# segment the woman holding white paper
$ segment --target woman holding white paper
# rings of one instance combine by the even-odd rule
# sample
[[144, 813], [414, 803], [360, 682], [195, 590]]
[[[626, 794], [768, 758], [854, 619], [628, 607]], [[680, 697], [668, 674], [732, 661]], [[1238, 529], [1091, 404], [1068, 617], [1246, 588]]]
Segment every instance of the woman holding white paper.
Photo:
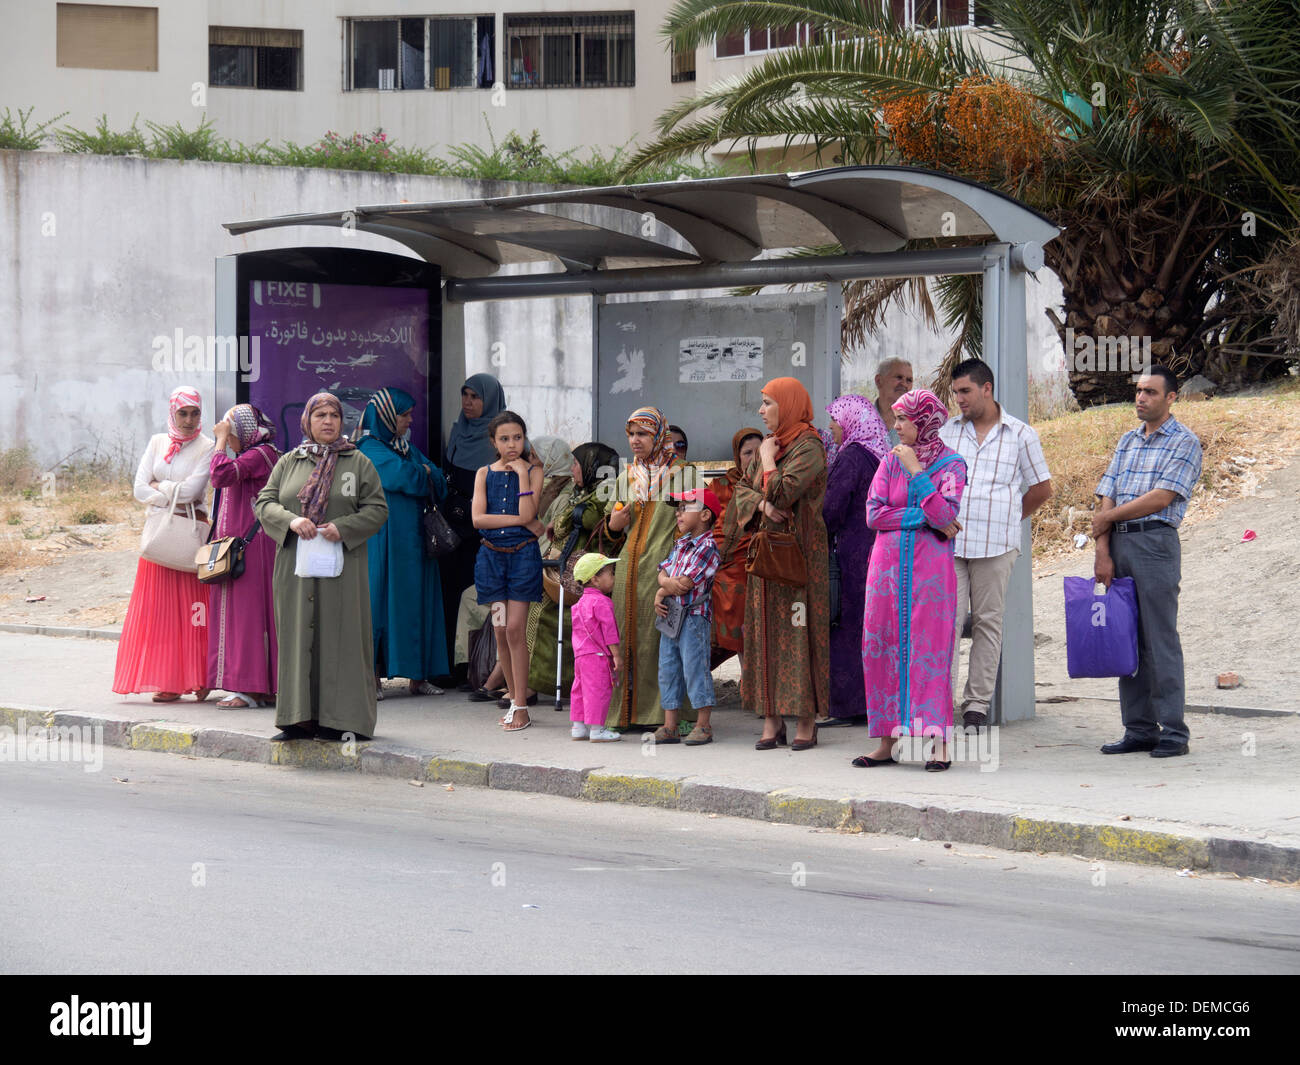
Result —
[[[370, 461], [342, 434], [342, 408], [337, 398], [325, 391], [309, 398], [302, 414], [303, 443], [280, 459], [253, 507], [263, 529], [277, 545], [273, 582], [279, 649], [276, 724], [283, 730], [273, 739], [286, 740], [314, 737], [338, 741], [348, 732], [359, 741], [373, 736], [377, 702], [371, 678], [373, 654], [366, 541], [386, 522], [388, 510], [378, 473]], [[335, 576], [297, 576], [296, 572], [339, 573]]]

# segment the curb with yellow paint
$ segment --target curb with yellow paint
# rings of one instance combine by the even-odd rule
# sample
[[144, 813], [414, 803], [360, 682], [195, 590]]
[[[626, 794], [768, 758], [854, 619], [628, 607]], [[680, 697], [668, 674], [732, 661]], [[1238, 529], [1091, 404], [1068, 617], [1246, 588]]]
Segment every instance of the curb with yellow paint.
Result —
[[104, 725], [105, 745], [201, 757], [221, 757], [304, 769], [339, 770], [464, 786], [496, 788], [770, 821], [817, 829], [915, 836], [922, 839], [989, 846], [1025, 852], [1068, 854], [1094, 859], [1220, 872], [1287, 881], [1300, 881], [1300, 848], [1238, 838], [1204, 837], [1101, 823], [1069, 822], [1006, 813], [911, 804], [895, 800], [834, 798], [796, 793], [793, 789], [762, 790], [638, 774], [605, 773], [592, 769], [504, 762], [476, 762], [374, 741], [340, 744], [301, 740], [278, 744], [257, 733], [192, 726], [158, 720], [143, 722], [27, 707], [0, 707], [0, 729], [18, 730], [53, 725], [65, 714], [82, 725]]

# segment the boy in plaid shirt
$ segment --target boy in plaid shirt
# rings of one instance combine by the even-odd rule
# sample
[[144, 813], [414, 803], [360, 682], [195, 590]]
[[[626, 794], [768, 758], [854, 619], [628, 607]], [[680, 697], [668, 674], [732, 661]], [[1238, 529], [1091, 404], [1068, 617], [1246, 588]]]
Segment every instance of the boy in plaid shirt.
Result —
[[686, 615], [676, 638], [660, 633], [659, 687], [666, 722], [654, 734], [655, 744], [677, 743], [683, 688], [697, 713], [697, 723], [684, 741], [688, 746], [712, 743], [711, 712], [715, 699], [711, 673], [712, 583], [721, 561], [713, 536], [713, 526], [723, 510], [715, 494], [706, 487], [670, 495], [667, 502], [677, 508], [676, 523], [680, 535], [667, 558], [660, 564], [654, 610], [661, 618], [669, 614], [666, 597], [679, 596]]

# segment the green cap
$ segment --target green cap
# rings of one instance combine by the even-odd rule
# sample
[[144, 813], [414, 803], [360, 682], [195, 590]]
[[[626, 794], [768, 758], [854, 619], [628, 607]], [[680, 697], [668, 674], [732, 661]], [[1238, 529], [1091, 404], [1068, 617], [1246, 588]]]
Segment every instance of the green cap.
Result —
[[598, 573], [607, 566], [616, 564], [617, 560], [599, 553], [590, 552], [582, 555], [575, 567], [574, 578], [580, 584], [586, 584]]

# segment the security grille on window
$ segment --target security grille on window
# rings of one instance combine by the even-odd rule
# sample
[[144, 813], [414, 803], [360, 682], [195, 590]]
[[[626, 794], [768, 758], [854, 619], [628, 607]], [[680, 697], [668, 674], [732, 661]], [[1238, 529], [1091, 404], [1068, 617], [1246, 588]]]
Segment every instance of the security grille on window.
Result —
[[[880, 0], [882, 6], [886, 6], [901, 25], [928, 28], [939, 26], [950, 28], [990, 26], [993, 22], [982, 0]], [[778, 28], [753, 27], [715, 38], [715, 57], [722, 58], [761, 53], [797, 45], [819, 45], [823, 39], [835, 39], [833, 33], [824, 38], [823, 33], [807, 24]]]
[[223, 27], [209, 27], [209, 85], [216, 87], [240, 87], [296, 91], [301, 90], [302, 30]]
[[504, 15], [505, 39], [503, 53], [506, 85], [511, 88], [600, 87], [626, 87], [635, 85], [635, 54], [634, 11], [612, 13], [568, 15]]
[[405, 91], [429, 88], [439, 90], [477, 87], [478, 79], [479, 23], [490, 24], [490, 16], [388, 19], [354, 19], [347, 22], [348, 89], [369, 89]]

